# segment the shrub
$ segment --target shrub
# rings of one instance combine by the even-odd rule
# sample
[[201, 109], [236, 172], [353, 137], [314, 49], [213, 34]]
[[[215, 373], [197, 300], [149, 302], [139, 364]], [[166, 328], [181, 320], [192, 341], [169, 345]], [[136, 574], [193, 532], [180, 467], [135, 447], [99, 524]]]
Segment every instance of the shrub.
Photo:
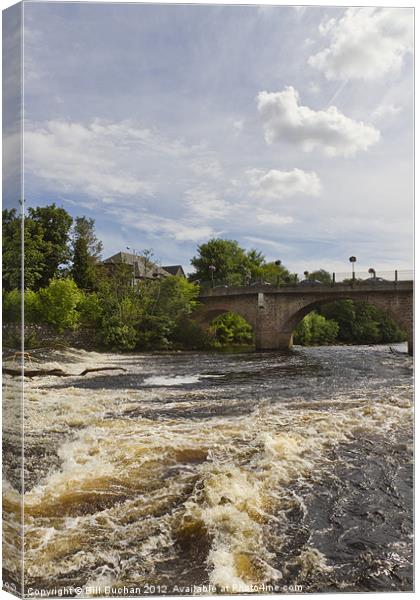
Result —
[[83, 294], [72, 279], [68, 278], [66, 279], [52, 279], [47, 287], [38, 291], [40, 319], [44, 322], [53, 325], [60, 332], [67, 328], [73, 329], [76, 328], [79, 322], [80, 315], [76, 308], [82, 299]]
[[81, 299], [77, 306], [77, 309], [80, 315], [80, 320], [81, 324], [90, 327], [96, 326], [100, 324], [102, 315], [103, 315], [103, 310], [101, 302], [97, 294], [95, 293], [90, 293], [88, 294], [83, 294]]
[[209, 332], [216, 344], [222, 346], [226, 345], [245, 344], [253, 344], [253, 333], [251, 325], [242, 317], [239, 315], [231, 312], [227, 312], [215, 318], [210, 325]]
[[180, 320], [177, 325], [173, 335], [174, 342], [177, 347], [194, 350], [202, 350], [211, 348], [211, 340], [209, 334], [205, 331], [194, 321], [185, 317], [184, 319]]
[[327, 320], [324, 316], [320, 315], [315, 312], [312, 312], [305, 316], [294, 332], [294, 342], [301, 345], [316, 345], [332, 343], [337, 337], [339, 330], [339, 325], [333, 320]]
[[18, 290], [11, 290], [13, 291], [3, 293], [3, 319], [5, 323], [21, 323], [21, 292]]

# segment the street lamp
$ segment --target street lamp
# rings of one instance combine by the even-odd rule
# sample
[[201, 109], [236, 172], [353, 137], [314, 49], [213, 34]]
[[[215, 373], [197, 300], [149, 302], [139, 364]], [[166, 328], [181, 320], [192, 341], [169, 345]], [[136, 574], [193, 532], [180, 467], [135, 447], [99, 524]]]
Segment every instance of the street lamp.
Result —
[[[280, 272], [278, 272], [277, 275], [276, 281], [276, 285], [277, 287], [279, 286], [280, 278]], [[278, 267], [282, 266], [281, 265], [281, 260], [277, 259], [274, 264]]]
[[355, 276], [355, 266], [356, 260], [357, 260], [355, 256], [351, 256], [350, 258], [349, 256], [349, 261], [352, 265], [352, 278], [354, 282]]
[[372, 279], [376, 279], [376, 272], [374, 268], [369, 268], [368, 273], [371, 275]]
[[210, 265], [209, 266], [209, 270], [211, 274], [211, 286], [213, 289], [214, 285], [214, 272], [216, 271], [216, 267], [212, 264]]

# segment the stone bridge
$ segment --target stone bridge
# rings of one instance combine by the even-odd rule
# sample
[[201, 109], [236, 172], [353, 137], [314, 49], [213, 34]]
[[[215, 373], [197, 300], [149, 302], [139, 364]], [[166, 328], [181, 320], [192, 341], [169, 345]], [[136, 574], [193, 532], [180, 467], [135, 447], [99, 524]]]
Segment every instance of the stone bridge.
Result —
[[364, 302], [374, 305], [392, 317], [406, 333], [409, 353], [413, 353], [413, 281], [401, 281], [399, 282], [357, 282], [353, 284], [313, 285], [286, 287], [266, 286], [252, 287], [219, 287], [202, 291], [199, 298], [201, 305], [195, 315], [196, 320], [206, 328], [215, 317], [229, 311], [237, 313], [246, 319], [254, 329], [257, 350], [287, 349], [293, 345], [293, 331], [305, 315], [323, 303], [345, 299]]

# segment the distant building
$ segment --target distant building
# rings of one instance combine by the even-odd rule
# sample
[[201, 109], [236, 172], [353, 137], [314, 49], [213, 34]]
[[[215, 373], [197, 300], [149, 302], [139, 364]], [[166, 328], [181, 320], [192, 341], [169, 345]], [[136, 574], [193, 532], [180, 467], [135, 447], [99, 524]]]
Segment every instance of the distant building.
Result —
[[161, 267], [145, 257], [126, 252], [118, 252], [118, 253], [104, 260], [103, 265], [111, 269], [113, 265], [124, 264], [131, 265], [133, 269], [133, 277], [135, 281], [157, 279], [161, 279], [173, 275], [182, 277], [186, 277], [181, 265], [176, 265], [164, 267]]
[[176, 276], [186, 278], [186, 275], [181, 265], [173, 265], [169, 266], [163, 266], [162, 268], [170, 274]]

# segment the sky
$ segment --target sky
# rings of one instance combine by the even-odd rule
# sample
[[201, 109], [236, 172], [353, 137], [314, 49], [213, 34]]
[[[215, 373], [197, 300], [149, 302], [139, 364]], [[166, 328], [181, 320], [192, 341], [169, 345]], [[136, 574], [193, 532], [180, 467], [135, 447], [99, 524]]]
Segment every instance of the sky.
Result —
[[245, 249], [258, 248], [270, 260], [278, 259], [295, 273], [320, 267], [341, 272], [349, 269], [348, 256], [357, 256], [359, 269], [408, 269], [412, 267], [413, 159], [413, 9], [393, 8], [294, 7], [40, 3], [29, 2], [24, 5], [24, 140], [25, 198], [28, 206], [56, 203], [74, 215], [93, 217], [107, 257], [129, 246], [139, 252], [150, 247], [161, 264], [182, 264], [188, 271], [198, 245], [214, 236], [237, 240]]

